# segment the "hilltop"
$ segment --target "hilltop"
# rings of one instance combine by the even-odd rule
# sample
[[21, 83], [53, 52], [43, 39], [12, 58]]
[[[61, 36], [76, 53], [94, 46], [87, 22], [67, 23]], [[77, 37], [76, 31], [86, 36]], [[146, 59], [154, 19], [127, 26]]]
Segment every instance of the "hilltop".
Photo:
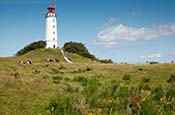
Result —
[[[46, 62], [47, 59], [57, 59], [59, 63], [60, 62], [65, 62], [65, 61], [61, 53], [60, 49], [56, 48], [58, 49], [50, 49], [41, 48], [34, 50], [30, 51], [27, 53], [23, 55], [19, 56], [8, 57], [4, 58], [0, 58], [0, 61], [3, 62], [7, 62], [14, 63], [14, 64], [19, 62], [21, 60], [26, 60], [30, 59], [35, 63], [41, 63]], [[66, 53], [71, 60], [76, 63], [77, 62], [89, 63], [96, 62], [91, 60], [91, 59], [83, 57], [77, 54], [73, 53], [66, 52]]]

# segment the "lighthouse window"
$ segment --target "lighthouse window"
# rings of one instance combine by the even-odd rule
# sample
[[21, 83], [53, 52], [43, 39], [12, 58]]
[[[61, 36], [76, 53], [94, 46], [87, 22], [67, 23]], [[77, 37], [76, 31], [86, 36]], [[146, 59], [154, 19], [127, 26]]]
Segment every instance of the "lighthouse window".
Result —
[[55, 38], [52, 39], [55, 40]]
[[55, 32], [52, 33], [55, 34]]
[[53, 28], [55, 28], [55, 25], [53, 25]]
[[55, 22], [54, 18], [53, 21], [54, 22]]

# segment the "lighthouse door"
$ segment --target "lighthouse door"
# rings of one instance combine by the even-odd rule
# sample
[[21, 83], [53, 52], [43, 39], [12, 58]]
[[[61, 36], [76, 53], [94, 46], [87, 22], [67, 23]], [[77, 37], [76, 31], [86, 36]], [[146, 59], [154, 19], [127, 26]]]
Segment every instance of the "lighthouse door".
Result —
[[53, 48], [55, 48], [55, 45], [53, 45]]

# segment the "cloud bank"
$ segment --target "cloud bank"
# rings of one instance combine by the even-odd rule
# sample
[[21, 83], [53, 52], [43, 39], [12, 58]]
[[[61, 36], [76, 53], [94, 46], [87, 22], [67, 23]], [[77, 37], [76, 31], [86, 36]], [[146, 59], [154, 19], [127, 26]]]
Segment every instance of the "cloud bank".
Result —
[[100, 30], [97, 34], [97, 36], [95, 40], [94, 41], [95, 44], [100, 45], [107, 46], [107, 47], [115, 45], [123, 41], [129, 41], [146, 40], [150, 40], [159, 38], [163, 36], [174, 36], [175, 34], [175, 23], [171, 23], [173, 24], [158, 25], [143, 27], [139, 28], [126, 26], [127, 25], [120, 24], [116, 26], [110, 26], [106, 28]]

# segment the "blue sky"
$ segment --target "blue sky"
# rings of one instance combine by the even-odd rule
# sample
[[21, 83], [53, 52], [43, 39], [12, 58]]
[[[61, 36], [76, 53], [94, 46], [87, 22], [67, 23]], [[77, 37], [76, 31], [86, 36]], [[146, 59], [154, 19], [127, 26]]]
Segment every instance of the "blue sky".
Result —
[[175, 0], [56, 0], [56, 4], [53, 0], [0, 0], [0, 15], [1, 13], [0, 22], [0, 55], [1, 57], [14, 55], [18, 50], [22, 48], [26, 45], [32, 42], [45, 39], [45, 14], [47, 11], [47, 7], [50, 3], [54, 3], [56, 6], [56, 10], [58, 17], [59, 46], [62, 47], [65, 42], [73, 41], [78, 42], [82, 42], [88, 47], [89, 51], [97, 57], [103, 59], [108, 59], [110, 58], [116, 62], [127, 62], [131, 63], [140, 62], [153, 61], [170, 62], [171, 60], [175, 60], [175, 6]]

